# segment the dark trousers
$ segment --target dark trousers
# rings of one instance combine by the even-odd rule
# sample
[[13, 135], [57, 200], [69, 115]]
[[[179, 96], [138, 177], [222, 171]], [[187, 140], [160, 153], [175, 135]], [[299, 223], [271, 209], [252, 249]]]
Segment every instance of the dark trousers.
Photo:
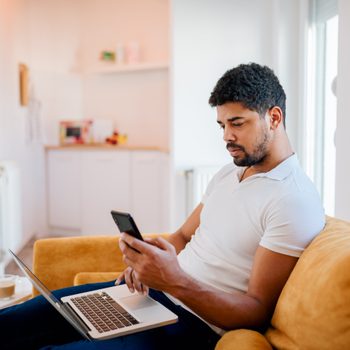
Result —
[[[149, 295], [178, 315], [178, 323], [112, 339], [99, 341], [87, 341], [41, 296], [34, 298], [22, 304], [0, 310], [0, 346], [2, 350], [9, 349], [76, 349], [114, 349], [132, 350], [165, 349], [214, 349], [219, 337], [213, 330], [197, 317], [180, 306], [176, 305], [165, 296], [162, 292], [151, 290]], [[68, 295], [113, 286], [113, 282], [91, 284], [54, 291], [55, 296], [59, 298]]]

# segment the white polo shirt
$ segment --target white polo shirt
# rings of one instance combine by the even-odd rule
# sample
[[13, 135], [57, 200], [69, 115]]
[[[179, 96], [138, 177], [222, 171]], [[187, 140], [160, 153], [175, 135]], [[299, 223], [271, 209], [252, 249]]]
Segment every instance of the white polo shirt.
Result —
[[292, 155], [269, 172], [256, 174], [249, 177], [240, 182], [241, 177], [245, 169], [236, 167], [233, 163], [224, 167], [217, 173], [209, 184], [202, 201], [204, 205], [200, 217], [200, 225], [188, 244], [178, 255], [178, 260], [182, 269], [194, 278], [204, 283], [226, 292], [238, 291], [246, 292], [252, 268], [255, 253], [259, 245], [272, 251], [292, 256], [299, 257], [305, 248], [310, 242], [324, 227], [325, 219], [324, 211], [318, 194], [314, 186], [300, 167], [296, 155]]

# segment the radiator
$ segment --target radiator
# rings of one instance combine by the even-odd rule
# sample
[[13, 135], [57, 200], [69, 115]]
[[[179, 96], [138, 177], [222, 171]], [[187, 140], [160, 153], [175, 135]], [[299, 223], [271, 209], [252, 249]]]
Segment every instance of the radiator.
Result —
[[221, 167], [217, 166], [204, 166], [195, 168], [185, 171], [186, 187], [185, 191], [186, 195], [186, 215], [189, 215], [193, 210], [200, 202], [212, 177], [216, 174]]
[[7, 262], [4, 257], [9, 249], [13, 250], [17, 250], [21, 242], [21, 222], [20, 199], [20, 192], [19, 169], [13, 162], [1, 162], [0, 165], [0, 262], [5, 263]]

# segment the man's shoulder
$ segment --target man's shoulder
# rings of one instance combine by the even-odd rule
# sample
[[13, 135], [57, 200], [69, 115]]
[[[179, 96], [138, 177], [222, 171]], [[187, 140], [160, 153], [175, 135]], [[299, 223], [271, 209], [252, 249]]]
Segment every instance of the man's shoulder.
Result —
[[270, 193], [274, 192], [267, 208], [271, 216], [278, 218], [277, 220], [288, 222], [293, 226], [296, 223], [303, 225], [308, 228], [308, 224], [313, 223], [318, 228], [323, 225], [324, 219], [324, 210], [320, 196], [315, 186], [305, 173], [302, 171], [296, 171], [283, 181], [280, 181]]
[[322, 202], [319, 194], [314, 184], [313, 183], [304, 172], [298, 172], [292, 174], [287, 178], [282, 181], [277, 182], [273, 184], [267, 185], [265, 190], [271, 194], [270, 199], [272, 199], [272, 203], [275, 203], [278, 207], [282, 208], [286, 208], [297, 207], [301, 208], [307, 206], [314, 206], [319, 208], [322, 207]]
[[273, 180], [272, 185], [274, 186], [279, 197], [283, 197], [286, 195], [292, 197], [303, 197], [303, 194], [311, 194], [317, 195], [317, 190], [314, 184], [302, 168], [300, 164], [296, 155], [295, 154], [265, 175], [268, 179]]

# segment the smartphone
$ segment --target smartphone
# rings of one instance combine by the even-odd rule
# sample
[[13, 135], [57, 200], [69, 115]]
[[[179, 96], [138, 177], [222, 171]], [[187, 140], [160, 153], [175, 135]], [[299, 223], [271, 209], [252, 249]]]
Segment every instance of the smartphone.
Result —
[[111, 213], [112, 216], [114, 221], [118, 227], [120, 231], [120, 232], [124, 232], [134, 237], [143, 241], [143, 240], [142, 236], [135, 223], [135, 222], [132, 217], [129, 213], [121, 212], [112, 210]]

